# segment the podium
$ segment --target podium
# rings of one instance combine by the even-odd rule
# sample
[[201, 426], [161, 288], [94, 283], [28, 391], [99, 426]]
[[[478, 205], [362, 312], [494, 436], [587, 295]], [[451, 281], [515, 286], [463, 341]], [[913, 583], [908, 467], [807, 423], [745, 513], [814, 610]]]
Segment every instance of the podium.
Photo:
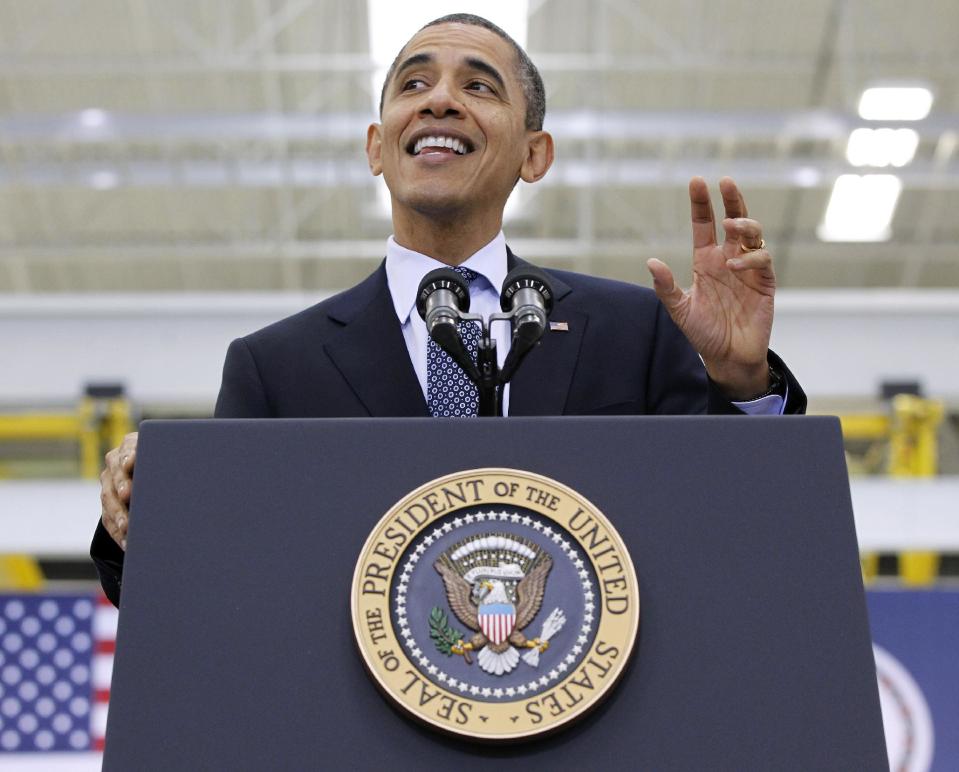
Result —
[[[579, 418], [145, 421], [141, 433], [104, 760], [104, 770], [230, 769], [235, 770], [376, 769], [844, 770], [888, 768], [840, 430], [837, 419], [809, 417], [585, 417]], [[370, 531], [391, 507], [415, 488], [446, 474], [488, 467], [522, 470], [556, 480], [590, 500], [612, 522], [633, 558], [641, 599], [639, 634], [629, 669], [601, 705], [573, 726], [548, 737], [507, 745], [481, 744], [440, 734], [403, 716], [377, 691], [356, 648], [349, 610], [354, 567]]]

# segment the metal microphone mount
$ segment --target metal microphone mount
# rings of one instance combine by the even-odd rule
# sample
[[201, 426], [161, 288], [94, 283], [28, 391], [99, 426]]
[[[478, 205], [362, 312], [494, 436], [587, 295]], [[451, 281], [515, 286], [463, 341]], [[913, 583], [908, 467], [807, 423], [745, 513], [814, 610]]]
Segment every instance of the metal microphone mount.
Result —
[[[546, 274], [529, 265], [512, 270], [506, 278], [501, 295], [502, 312], [491, 314], [487, 320], [480, 314], [469, 314], [470, 299], [468, 285], [461, 275], [450, 268], [441, 268], [430, 272], [420, 282], [415, 306], [426, 325], [428, 333], [453, 359], [477, 387], [479, 399], [478, 416], [502, 416], [502, 387], [511, 380], [523, 359], [538, 343], [548, 327], [547, 318], [552, 309], [553, 291]], [[501, 371], [497, 363], [496, 341], [491, 337], [490, 328], [494, 321], [508, 321], [513, 325], [512, 344]], [[462, 322], [479, 324], [480, 330], [476, 363], [472, 359], [462, 341], [458, 325]]]

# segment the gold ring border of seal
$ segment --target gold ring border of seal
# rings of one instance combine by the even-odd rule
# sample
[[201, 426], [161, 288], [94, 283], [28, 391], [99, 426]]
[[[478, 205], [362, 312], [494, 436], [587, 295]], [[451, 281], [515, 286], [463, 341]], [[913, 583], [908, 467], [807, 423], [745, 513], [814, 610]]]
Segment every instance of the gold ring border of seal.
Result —
[[[492, 467], [464, 470], [431, 480], [404, 496], [386, 512], [371, 531], [359, 555], [351, 584], [351, 612], [354, 637], [365, 667], [379, 690], [406, 715], [445, 734], [475, 741], [499, 744], [533, 739], [565, 729], [595, 708], [612, 692], [627, 669], [635, 649], [640, 619], [640, 593], [632, 559], [619, 533], [598, 507], [573, 489], [551, 478], [522, 470]], [[412, 534], [396, 557], [385, 581], [386, 595], [381, 601], [363, 601], [360, 591], [368, 556], [396, 515], [434, 489], [477, 477], [530, 482], [542, 490], [558, 493], [593, 517], [607, 534], [622, 558], [631, 610], [623, 621], [604, 611], [599, 618], [591, 646], [595, 648], [600, 641], [619, 647], [617, 658], [600, 688], [552, 721], [547, 720], [547, 710], [543, 708], [544, 720], [533, 729], [516, 730], [509, 714], [519, 713], [529, 699], [541, 700], [546, 694], [562, 691], [577, 676], [589, 653], [585, 655], [576, 668], [545, 692], [534, 696], [499, 703], [475, 701], [430, 682], [429, 687], [459, 701], [480, 705], [490, 714], [477, 730], [469, 730], [435, 718], [417, 704], [416, 691], [409, 688], [410, 697], [403, 697], [397, 683], [411, 680], [402, 674], [409, 669], [419, 675], [419, 668], [409, 660], [392, 625], [390, 598], [394, 575], [408, 554], [408, 546], [439, 519], [467, 507], [521, 506], [554, 522], [575, 538], [561, 516], [531, 502], [513, 503], [506, 499], [489, 497], [449, 511], [427, 521]], [[377, 606], [385, 619], [390, 641], [374, 645], [366, 636], [365, 611]], [[606, 598], [595, 563], [583, 541], [576, 540], [597, 575], [598, 606], [602, 609]], [[387, 673], [378, 650], [382, 651], [389, 648], [399, 661], [399, 666]]]

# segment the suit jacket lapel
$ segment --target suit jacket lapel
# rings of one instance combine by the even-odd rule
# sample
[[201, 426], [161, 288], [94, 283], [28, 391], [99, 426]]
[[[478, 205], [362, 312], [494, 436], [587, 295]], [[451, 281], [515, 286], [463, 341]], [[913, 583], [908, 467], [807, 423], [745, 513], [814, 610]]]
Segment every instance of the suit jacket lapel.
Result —
[[[569, 297], [572, 289], [551, 272], [550, 276], [554, 286], [554, 308], [550, 316], [550, 322], [567, 322], [568, 331], [547, 331], [539, 345], [527, 355], [513, 379], [510, 387], [509, 414], [515, 416], [552, 415], [563, 415], [588, 318], [586, 313], [572, 308]], [[526, 263], [508, 251], [508, 270]]]
[[[428, 416], [429, 412], [409, 356], [387, 284], [383, 265], [360, 285], [343, 294], [329, 310], [329, 317], [343, 326], [342, 334], [325, 346], [327, 353], [371, 416]], [[568, 331], [547, 331], [538, 347], [530, 352], [520, 367], [510, 386], [510, 415], [563, 415], [588, 318], [586, 313], [573, 307], [569, 300], [571, 288], [551, 273], [555, 294], [555, 303], [550, 321], [567, 323]], [[525, 263], [508, 250], [507, 257], [509, 270]]]
[[325, 346], [327, 353], [372, 417], [429, 416], [422, 391], [413, 368], [387, 285], [385, 270], [382, 265], [375, 273], [359, 285], [341, 296], [329, 311], [330, 318], [344, 326], [341, 334]]

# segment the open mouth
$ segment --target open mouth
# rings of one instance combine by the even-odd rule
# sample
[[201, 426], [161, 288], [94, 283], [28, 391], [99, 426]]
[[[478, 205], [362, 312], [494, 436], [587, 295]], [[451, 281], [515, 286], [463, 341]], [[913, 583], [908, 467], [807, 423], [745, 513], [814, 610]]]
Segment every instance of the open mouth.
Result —
[[427, 153], [448, 153], [458, 155], [464, 155], [473, 151], [473, 147], [466, 141], [454, 137], [437, 135], [421, 136], [406, 149], [410, 154], [416, 156]]

